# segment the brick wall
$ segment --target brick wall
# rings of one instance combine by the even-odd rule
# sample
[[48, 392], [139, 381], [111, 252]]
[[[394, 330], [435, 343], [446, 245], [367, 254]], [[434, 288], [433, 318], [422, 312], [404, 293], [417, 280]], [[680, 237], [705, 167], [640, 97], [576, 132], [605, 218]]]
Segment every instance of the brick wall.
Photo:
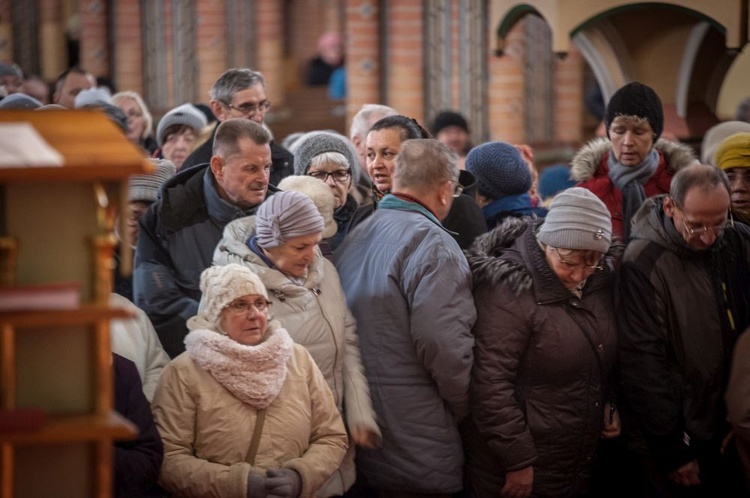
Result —
[[419, 0], [402, 0], [397, 3], [392, 3], [388, 12], [389, 16], [387, 30], [389, 50], [388, 55], [388, 100], [386, 104], [392, 106], [400, 113], [414, 118], [423, 123], [424, 90], [423, 77], [423, 2]]
[[284, 105], [285, 84], [283, 44], [283, 2], [279, 0], [256, 0], [256, 9], [257, 69], [263, 73], [267, 84], [267, 98], [273, 102], [275, 106], [280, 107]]
[[105, 76], [109, 74], [109, 56], [107, 44], [107, 14], [106, 3], [102, 0], [81, 0], [79, 13], [81, 32], [81, 42], [80, 65], [96, 76]]
[[113, 15], [115, 33], [116, 39], [114, 44], [115, 72], [113, 78], [119, 91], [128, 90], [143, 94], [141, 23], [141, 9], [139, 0], [121, 0], [116, 3]]
[[571, 49], [563, 60], [558, 59], [555, 64], [555, 109], [554, 113], [555, 119], [555, 141], [563, 143], [578, 144], [582, 141], [583, 123], [583, 116], [584, 66], [585, 62], [581, 54], [572, 43]]
[[525, 143], [524, 128], [525, 121], [524, 110], [524, 82], [523, 59], [525, 47], [522, 28], [519, 22], [507, 35], [504, 53], [500, 56], [496, 56], [492, 51], [488, 50], [488, 71], [489, 75], [488, 88], [488, 117], [490, 136], [490, 140], [499, 140], [514, 143]]
[[196, 0], [196, 13], [197, 17], [196, 62], [198, 69], [198, 82], [196, 92], [198, 102], [209, 102], [208, 92], [213, 86], [218, 77], [229, 68], [227, 59], [225, 2], [221, 0], [208, 1], [202, 0]]
[[364, 103], [379, 103], [380, 97], [379, 39], [378, 10], [374, 2], [369, 0], [346, 0], [346, 18], [347, 60], [346, 64], [347, 78], [347, 108], [348, 124]]

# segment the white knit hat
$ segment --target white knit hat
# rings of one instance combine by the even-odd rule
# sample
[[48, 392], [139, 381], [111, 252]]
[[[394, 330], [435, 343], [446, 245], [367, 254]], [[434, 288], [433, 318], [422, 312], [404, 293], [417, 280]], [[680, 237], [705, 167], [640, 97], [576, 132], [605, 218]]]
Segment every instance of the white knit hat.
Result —
[[161, 148], [166, 137], [165, 134], [167, 128], [173, 125], [183, 125], [188, 126], [194, 130], [197, 136], [207, 124], [207, 120], [205, 115], [200, 109], [189, 103], [187, 103], [174, 108], [165, 114], [159, 122], [157, 126], [156, 135], [157, 143]]
[[76, 96], [74, 100], [74, 108], [77, 109], [90, 105], [102, 103], [111, 104], [111, 94], [105, 87], [93, 87], [93, 88], [81, 90]]
[[334, 218], [334, 210], [335, 198], [331, 189], [328, 184], [319, 179], [305, 175], [291, 175], [286, 177], [277, 185], [280, 190], [287, 191], [292, 191], [301, 193], [309, 197], [313, 202], [324, 219], [325, 227], [322, 233], [322, 237], [326, 239], [331, 237], [337, 233], [338, 227]]
[[202, 294], [197, 315], [189, 319], [187, 323], [189, 330], [204, 328], [218, 331], [218, 326], [220, 319], [220, 315], [224, 308], [237, 299], [247, 295], [261, 295], [268, 301], [267, 291], [260, 278], [247, 267], [237, 264], [230, 264], [223, 266], [212, 266], [202, 272], [200, 282], [200, 289]]

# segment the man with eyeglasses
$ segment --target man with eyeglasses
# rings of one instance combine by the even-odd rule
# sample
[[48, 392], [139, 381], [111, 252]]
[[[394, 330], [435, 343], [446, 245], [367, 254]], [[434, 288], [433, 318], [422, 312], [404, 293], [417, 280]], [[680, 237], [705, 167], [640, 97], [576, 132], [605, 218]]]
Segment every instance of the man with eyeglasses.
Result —
[[336, 264], [349, 307], [356, 318], [363, 362], [369, 380], [373, 406], [383, 435], [382, 447], [376, 450], [357, 449], [357, 467], [364, 479], [364, 487], [380, 492], [380, 496], [450, 495], [463, 489], [463, 450], [457, 424], [468, 414], [469, 379], [473, 356], [471, 328], [477, 318], [471, 291], [471, 276], [467, 261], [458, 244], [440, 222], [447, 214], [454, 200], [459, 173], [457, 155], [447, 146], [433, 139], [411, 139], [403, 142], [397, 157], [390, 192], [381, 199], [377, 210], [349, 233], [335, 254]]
[[[242, 118], [251, 120], [265, 127], [264, 119], [271, 106], [271, 102], [266, 97], [265, 81], [262, 73], [246, 68], [232, 68], [223, 73], [218, 79], [209, 93], [211, 110], [217, 119], [217, 128], [223, 122], [230, 119]], [[284, 148], [271, 140], [270, 144], [272, 156], [272, 163], [270, 175], [270, 184], [277, 185], [284, 177], [294, 174], [292, 154]], [[188, 156], [181, 169], [185, 169], [210, 162], [216, 128], [211, 137], [197, 148]]]
[[210, 164], [184, 169], [164, 184], [160, 192], [161, 196], [149, 209], [141, 219], [139, 236], [136, 250], [133, 282], [135, 303], [148, 314], [167, 353], [173, 358], [185, 350], [183, 339], [187, 333], [186, 320], [197, 313], [201, 292], [199, 285], [201, 272], [211, 265], [214, 249], [221, 239], [224, 227], [235, 219], [252, 215], [267, 196], [279, 190], [268, 182], [271, 164], [270, 134], [260, 125], [249, 120], [226, 120], [217, 127]]
[[639, 496], [741, 496], [742, 481], [728, 455], [721, 452], [722, 442], [729, 432], [722, 396], [735, 339], [747, 326], [750, 307], [750, 287], [747, 227], [733, 221], [730, 211], [730, 187], [725, 174], [714, 166], [694, 165], [680, 170], [673, 178], [668, 196], [662, 195], [646, 200], [633, 219], [632, 238], [624, 254], [620, 291], [620, 360], [624, 398], [623, 417], [624, 437], [641, 465], [645, 489]]

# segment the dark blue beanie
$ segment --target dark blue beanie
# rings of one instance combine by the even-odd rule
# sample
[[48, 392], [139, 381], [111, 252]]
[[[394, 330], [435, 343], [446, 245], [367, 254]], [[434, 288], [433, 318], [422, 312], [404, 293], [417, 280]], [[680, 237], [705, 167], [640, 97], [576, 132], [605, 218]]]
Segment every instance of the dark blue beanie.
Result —
[[476, 177], [478, 193], [494, 200], [511, 195], [523, 194], [529, 191], [533, 182], [532, 174], [528, 166], [515, 146], [504, 142], [488, 142], [471, 149], [466, 158], [465, 165], [466, 169]]

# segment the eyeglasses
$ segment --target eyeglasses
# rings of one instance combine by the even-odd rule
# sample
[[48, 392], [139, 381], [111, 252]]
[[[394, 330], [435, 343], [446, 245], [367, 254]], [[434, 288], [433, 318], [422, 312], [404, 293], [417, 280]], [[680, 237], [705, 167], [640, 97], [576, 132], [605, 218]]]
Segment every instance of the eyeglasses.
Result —
[[454, 198], [458, 198], [464, 190], [464, 187], [459, 183], [453, 180], [449, 180], [453, 185], [454, 183], [454, 190], [453, 194], [452, 194]]
[[345, 182], [349, 179], [351, 175], [351, 171], [342, 169], [333, 172], [317, 171], [312, 172], [308, 172], [308, 176], [318, 179], [324, 182], [327, 182], [329, 177], [333, 178], [334, 182], [339, 183]]
[[232, 302], [227, 305], [225, 309], [235, 315], [242, 315], [248, 313], [251, 309], [255, 309], [257, 312], [261, 313], [265, 312], [270, 304], [270, 302], [264, 299], [258, 299], [252, 302], [240, 299]]
[[734, 220], [731, 211], [728, 211], [727, 220], [723, 225], [709, 226], [704, 225], [697, 227], [689, 227], [684, 217], [684, 211], [682, 222], [685, 232], [689, 238], [693, 238], [701, 236], [710, 231], [714, 233], [718, 237], [722, 235], [724, 230], [731, 228], [734, 228]]
[[572, 271], [574, 270], [595, 271], [604, 269], [604, 256], [600, 257], [597, 263], [593, 265], [589, 265], [578, 263], [576, 263], [566, 260], [560, 251], [560, 249], [555, 247], [547, 246], [554, 250], [557, 255], [561, 265], [564, 269]]
[[225, 105], [229, 108], [237, 111], [245, 115], [252, 115], [259, 111], [260, 113], [265, 112], [269, 110], [271, 106], [271, 102], [267, 100], [264, 100], [256, 104], [254, 103], [243, 103], [236, 106], [230, 103], [224, 102]]

